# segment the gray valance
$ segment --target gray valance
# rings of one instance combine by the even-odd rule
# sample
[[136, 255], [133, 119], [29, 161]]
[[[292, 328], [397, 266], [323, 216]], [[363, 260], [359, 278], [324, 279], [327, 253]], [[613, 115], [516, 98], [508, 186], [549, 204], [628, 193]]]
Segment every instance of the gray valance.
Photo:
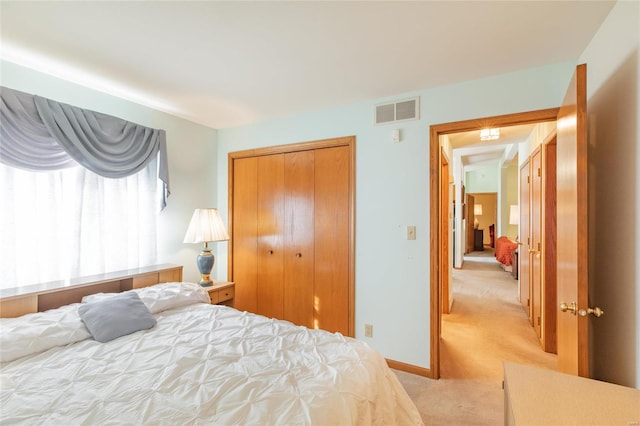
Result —
[[33, 171], [57, 170], [74, 166], [78, 164], [103, 177], [118, 178], [129, 176], [143, 169], [148, 163], [157, 157], [159, 161], [158, 176], [164, 185], [162, 207], [166, 206], [166, 199], [170, 193], [169, 184], [166, 138], [165, 131], [146, 127], [115, 117], [61, 103], [48, 99], [7, 88], [1, 86], [0, 123], [0, 162], [10, 166]]

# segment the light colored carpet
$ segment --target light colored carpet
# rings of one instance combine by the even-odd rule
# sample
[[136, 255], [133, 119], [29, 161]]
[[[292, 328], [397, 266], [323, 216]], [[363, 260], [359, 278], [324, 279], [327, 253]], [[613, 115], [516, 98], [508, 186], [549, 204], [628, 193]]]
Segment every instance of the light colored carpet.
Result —
[[441, 359], [441, 380], [434, 380], [398, 371], [396, 374], [419, 410], [425, 423], [429, 425], [503, 425], [503, 393], [502, 388], [503, 370], [502, 364], [505, 360], [552, 369], [556, 368], [556, 356], [543, 351], [522, 307], [517, 300], [517, 281], [495, 261], [492, 249], [481, 252], [473, 252], [466, 256], [463, 269], [453, 271], [454, 304], [450, 314], [442, 316]]

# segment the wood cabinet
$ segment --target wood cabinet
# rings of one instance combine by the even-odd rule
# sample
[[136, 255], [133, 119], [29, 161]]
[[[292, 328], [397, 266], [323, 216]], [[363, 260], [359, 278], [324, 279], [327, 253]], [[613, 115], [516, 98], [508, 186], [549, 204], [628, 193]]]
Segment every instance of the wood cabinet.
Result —
[[329, 140], [239, 152], [229, 154], [230, 209], [231, 235], [229, 270], [231, 278], [235, 283], [235, 307], [267, 316], [287, 320], [300, 325], [353, 335], [354, 281], [354, 227], [353, 216], [354, 194], [354, 137]]
[[219, 304], [233, 307], [235, 283], [231, 282], [219, 281], [213, 280], [213, 286], [205, 287], [209, 295], [211, 300], [211, 304]]
[[4, 318], [20, 316], [29, 313], [40, 312], [55, 308], [72, 303], [79, 303], [84, 296], [100, 292], [120, 292], [166, 282], [177, 282], [182, 281], [183, 266], [168, 264], [160, 264], [125, 270], [74, 278], [68, 281], [64, 280], [0, 290], [0, 317]]
[[177, 267], [160, 269], [156, 272], [151, 272], [144, 274], [137, 275], [132, 278], [132, 287], [133, 289], [145, 287], [159, 283], [174, 282], [178, 282], [182, 281], [182, 266]]

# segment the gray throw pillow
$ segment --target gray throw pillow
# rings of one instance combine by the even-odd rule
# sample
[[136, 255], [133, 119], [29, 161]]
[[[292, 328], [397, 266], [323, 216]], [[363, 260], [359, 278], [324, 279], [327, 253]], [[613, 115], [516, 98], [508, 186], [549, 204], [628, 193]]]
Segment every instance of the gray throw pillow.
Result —
[[77, 310], [82, 320], [95, 340], [103, 343], [134, 332], [154, 327], [156, 323], [155, 319], [138, 295], [134, 292], [126, 292], [98, 302], [82, 304]]

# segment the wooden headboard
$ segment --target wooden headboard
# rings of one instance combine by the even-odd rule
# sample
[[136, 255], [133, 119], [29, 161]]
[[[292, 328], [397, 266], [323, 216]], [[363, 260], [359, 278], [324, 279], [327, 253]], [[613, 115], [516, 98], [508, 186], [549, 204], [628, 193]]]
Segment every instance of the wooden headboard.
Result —
[[168, 264], [157, 265], [72, 279], [68, 282], [62, 281], [33, 285], [11, 289], [5, 289], [0, 292], [0, 318], [10, 318], [20, 316], [29, 313], [40, 312], [55, 308], [72, 303], [80, 302], [83, 297], [90, 294], [105, 292], [120, 292], [166, 282], [181, 282], [183, 266]]

